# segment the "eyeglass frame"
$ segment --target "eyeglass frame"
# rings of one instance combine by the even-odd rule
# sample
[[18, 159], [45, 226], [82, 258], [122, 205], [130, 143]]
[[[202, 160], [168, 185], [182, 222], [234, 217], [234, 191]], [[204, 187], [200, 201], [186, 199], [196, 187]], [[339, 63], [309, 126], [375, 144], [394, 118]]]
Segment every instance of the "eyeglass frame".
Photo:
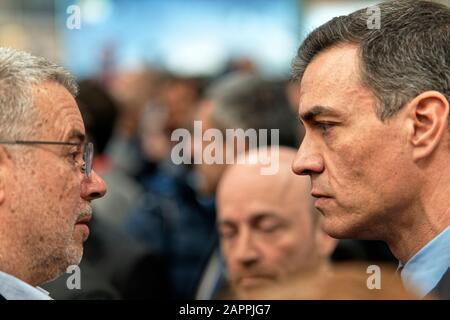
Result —
[[82, 145], [84, 149], [83, 150], [83, 160], [84, 162], [82, 166], [82, 170], [86, 177], [90, 178], [92, 170], [93, 159], [94, 151], [94, 147], [92, 142], [72, 142], [50, 141], [44, 141], [22, 140], [10, 140], [12, 141], [4, 140], [0, 140], [0, 144], [7, 144], [11, 145], [15, 144], [28, 145], [36, 145], [40, 144], [47, 145], [67, 145], [78, 146]]

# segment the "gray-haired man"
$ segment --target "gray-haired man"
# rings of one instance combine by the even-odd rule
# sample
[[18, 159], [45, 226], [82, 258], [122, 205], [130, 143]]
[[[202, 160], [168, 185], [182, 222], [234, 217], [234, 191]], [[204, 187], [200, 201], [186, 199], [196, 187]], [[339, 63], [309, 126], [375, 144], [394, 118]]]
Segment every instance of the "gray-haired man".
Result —
[[74, 98], [77, 92], [77, 86], [73, 77], [64, 69], [41, 58], [35, 57], [27, 53], [10, 49], [0, 48], [0, 255], [0, 297], [7, 299], [50, 299], [47, 295], [35, 287], [57, 277], [70, 265], [79, 264], [83, 251], [83, 243], [89, 235], [88, 223], [91, 217], [90, 201], [105, 195], [106, 187], [103, 181], [92, 169], [92, 161], [93, 145], [85, 142], [85, 128], [77, 105]]

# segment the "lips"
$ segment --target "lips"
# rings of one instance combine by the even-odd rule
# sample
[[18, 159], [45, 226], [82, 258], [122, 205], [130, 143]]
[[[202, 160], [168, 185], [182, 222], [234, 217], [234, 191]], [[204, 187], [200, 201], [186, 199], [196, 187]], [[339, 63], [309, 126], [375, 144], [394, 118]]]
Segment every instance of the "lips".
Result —
[[273, 276], [265, 275], [260, 275], [257, 274], [253, 275], [248, 275], [239, 277], [238, 281], [238, 285], [241, 287], [252, 287], [267, 283], [268, 282], [273, 281], [275, 278]]
[[85, 213], [80, 216], [75, 225], [75, 228], [81, 232], [82, 234], [82, 242], [84, 242], [88, 239], [90, 232], [88, 224], [92, 218], [92, 214], [90, 213]]
[[317, 189], [313, 189], [311, 192], [311, 196], [315, 198], [314, 205], [314, 206], [322, 212], [324, 212], [320, 209], [323, 209], [329, 205], [332, 198], [330, 195]]
[[311, 193], [312, 196], [316, 198], [331, 198], [331, 196], [324, 193], [316, 190], [312, 190]]
[[83, 215], [77, 220], [76, 224], [88, 224], [92, 218], [92, 215], [90, 214], [86, 214], [88, 215]]

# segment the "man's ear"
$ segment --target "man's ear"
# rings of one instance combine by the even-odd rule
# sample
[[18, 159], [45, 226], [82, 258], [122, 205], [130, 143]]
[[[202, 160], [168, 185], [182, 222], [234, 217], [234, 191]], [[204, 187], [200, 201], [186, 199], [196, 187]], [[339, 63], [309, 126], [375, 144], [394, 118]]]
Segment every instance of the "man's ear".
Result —
[[414, 98], [407, 106], [409, 118], [412, 120], [412, 130], [410, 136], [410, 141], [414, 149], [413, 152], [413, 156], [414, 160], [422, 159], [430, 155], [439, 145], [448, 130], [449, 103], [443, 94], [436, 91], [427, 91]]

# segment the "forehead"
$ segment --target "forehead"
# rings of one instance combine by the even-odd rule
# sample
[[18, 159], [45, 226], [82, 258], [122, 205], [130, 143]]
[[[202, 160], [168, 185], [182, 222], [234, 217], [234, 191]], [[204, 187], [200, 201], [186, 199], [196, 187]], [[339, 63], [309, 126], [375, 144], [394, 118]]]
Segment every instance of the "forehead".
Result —
[[75, 100], [68, 90], [58, 83], [52, 82], [44, 82], [33, 87], [33, 103], [40, 113], [38, 126], [43, 128], [43, 134], [50, 139], [60, 139], [72, 132], [78, 132], [84, 135], [85, 131], [84, 124], [79, 109]]
[[342, 45], [330, 48], [318, 54], [311, 62], [306, 69], [300, 84], [300, 95], [299, 114], [303, 114], [316, 105], [332, 107], [343, 112], [348, 111], [349, 107], [353, 105], [351, 102], [364, 98], [370, 92], [361, 85], [359, 73], [359, 61], [358, 47], [355, 45]]
[[287, 168], [281, 169], [279, 174], [273, 175], [261, 175], [258, 167], [250, 166], [236, 166], [225, 176], [219, 189], [217, 198], [218, 202], [219, 220], [249, 220], [254, 214], [269, 213], [285, 217], [294, 217], [298, 215], [309, 206], [309, 199], [308, 178], [294, 175], [290, 169], [290, 165], [286, 165]]

